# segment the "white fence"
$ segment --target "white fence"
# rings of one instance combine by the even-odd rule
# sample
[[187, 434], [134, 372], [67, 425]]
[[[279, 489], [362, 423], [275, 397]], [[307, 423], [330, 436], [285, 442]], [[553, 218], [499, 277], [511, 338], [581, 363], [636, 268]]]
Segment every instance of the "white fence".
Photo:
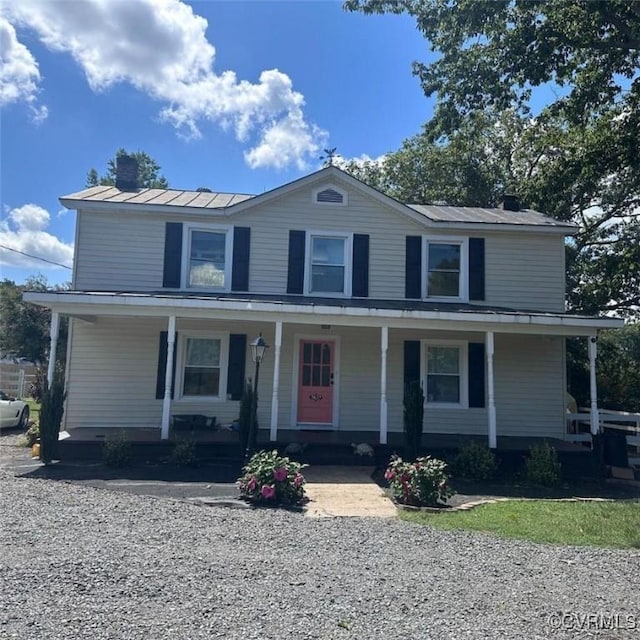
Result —
[[[640, 447], [640, 413], [632, 413], [628, 412], [599, 409], [599, 420], [600, 430], [605, 428], [618, 430], [626, 433], [627, 443], [631, 446]], [[590, 441], [590, 414], [588, 409], [584, 408], [580, 408], [580, 413], [567, 413], [567, 432], [565, 439], [576, 442], [583, 441]]]
[[0, 389], [11, 396], [20, 397], [25, 397], [30, 395], [30, 384], [36, 381], [36, 375], [34, 367], [24, 368], [13, 365], [2, 365], [0, 368]]

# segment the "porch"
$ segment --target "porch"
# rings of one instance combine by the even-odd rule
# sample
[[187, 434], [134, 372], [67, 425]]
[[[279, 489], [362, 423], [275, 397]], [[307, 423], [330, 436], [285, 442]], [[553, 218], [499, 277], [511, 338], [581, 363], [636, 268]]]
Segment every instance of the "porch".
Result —
[[[32, 301], [52, 307], [51, 354], [55, 359], [59, 315], [71, 315], [70, 333], [71, 357], [67, 359], [67, 397], [64, 426], [75, 443], [77, 428], [110, 430], [122, 423], [132, 442], [162, 442], [169, 444], [176, 418], [183, 414], [203, 414], [208, 424], [230, 425], [239, 417], [239, 402], [247, 378], [256, 378], [247, 347], [250, 339], [260, 333], [271, 347], [260, 369], [258, 413], [259, 442], [271, 446], [299, 442], [313, 445], [350, 447], [351, 442], [365, 442], [393, 450], [402, 442], [402, 399], [407, 383], [419, 382], [425, 391], [425, 431], [438, 431], [438, 448], [473, 436], [496, 449], [528, 449], [527, 441], [543, 439], [562, 441], [565, 433], [564, 337], [578, 335], [588, 339], [591, 371], [590, 433], [597, 433], [599, 426], [595, 378], [597, 330], [607, 326], [618, 326], [619, 321], [554, 313], [526, 312], [468, 304], [378, 300], [333, 300], [288, 296], [199, 295], [77, 292], [29, 295]], [[234, 447], [235, 434], [210, 430], [196, 435], [202, 447]], [[310, 399], [318, 406], [325, 401], [322, 413], [306, 402]], [[101, 439], [95, 435], [84, 443]]]

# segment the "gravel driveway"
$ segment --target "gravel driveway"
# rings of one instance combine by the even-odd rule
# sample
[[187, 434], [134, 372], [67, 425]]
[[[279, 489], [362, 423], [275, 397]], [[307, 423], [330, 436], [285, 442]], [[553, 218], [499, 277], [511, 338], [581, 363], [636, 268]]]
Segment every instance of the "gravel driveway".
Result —
[[[246, 639], [509, 638], [640, 638], [639, 552], [557, 547], [502, 540], [478, 534], [441, 532], [391, 519], [310, 519], [294, 512], [203, 507], [171, 499], [160, 499], [59, 482], [21, 478], [0, 470], [0, 639], [46, 639]], [[619, 629], [598, 631], [604, 625]]]

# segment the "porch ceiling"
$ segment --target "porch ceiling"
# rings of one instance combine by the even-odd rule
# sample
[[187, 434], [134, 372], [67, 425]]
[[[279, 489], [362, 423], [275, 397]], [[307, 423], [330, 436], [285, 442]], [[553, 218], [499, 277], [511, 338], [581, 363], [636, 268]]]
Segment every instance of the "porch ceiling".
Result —
[[232, 293], [187, 295], [163, 292], [103, 292], [66, 291], [54, 293], [27, 292], [23, 295], [26, 301], [44, 306], [60, 313], [93, 321], [99, 316], [127, 316], [211, 318], [214, 313], [216, 318], [229, 320], [250, 319], [259, 322], [275, 322], [399, 328], [464, 330], [575, 336], [596, 334], [599, 329], [621, 327], [624, 323], [620, 319], [531, 311], [525, 311], [460, 303], [436, 303], [408, 300], [338, 299], [284, 295], [261, 295]]

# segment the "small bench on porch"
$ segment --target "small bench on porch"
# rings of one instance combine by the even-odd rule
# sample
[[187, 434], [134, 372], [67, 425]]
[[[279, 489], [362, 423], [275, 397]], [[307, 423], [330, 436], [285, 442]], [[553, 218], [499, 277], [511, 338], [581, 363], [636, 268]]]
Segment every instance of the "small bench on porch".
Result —
[[201, 414], [176, 414], [172, 416], [172, 429], [175, 431], [187, 431], [191, 432], [196, 431], [216, 431], [216, 416], [211, 417]]

